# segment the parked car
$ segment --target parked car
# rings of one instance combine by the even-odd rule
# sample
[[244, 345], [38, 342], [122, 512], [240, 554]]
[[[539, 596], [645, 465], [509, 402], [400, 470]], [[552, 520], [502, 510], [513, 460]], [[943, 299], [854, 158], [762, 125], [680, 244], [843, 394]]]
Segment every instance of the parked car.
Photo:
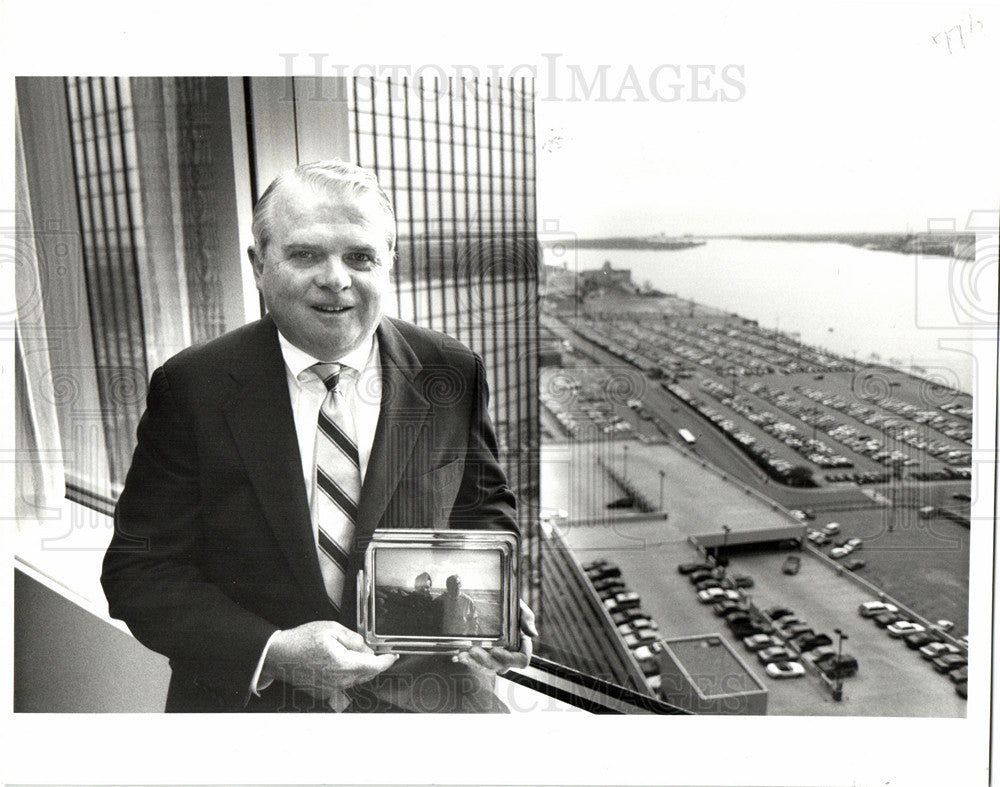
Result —
[[944, 642], [934, 642], [920, 648], [920, 655], [926, 660], [931, 660], [944, 655], [955, 654], [959, 654], [960, 650], [957, 646]]
[[677, 569], [680, 574], [684, 575], [688, 575], [696, 571], [701, 570], [710, 571], [712, 567], [707, 564], [699, 562], [690, 562], [688, 563], [683, 563], [678, 565]]
[[851, 552], [846, 547], [836, 546], [830, 550], [829, 556], [834, 559], [840, 559], [844, 557]]
[[796, 655], [783, 646], [774, 646], [757, 651], [758, 658], [762, 664], [769, 664], [778, 661], [796, 661]]
[[832, 640], [826, 633], [812, 634], [802, 634], [795, 638], [795, 642], [796, 646], [801, 653], [804, 653], [822, 646], [828, 646], [832, 645]]
[[618, 582], [615, 583], [598, 590], [598, 595], [603, 599], [612, 598], [626, 591], [627, 589], [624, 583]]
[[778, 679], [787, 678], [795, 678], [802, 677], [805, 673], [805, 669], [801, 663], [794, 661], [779, 661], [766, 664], [765, 671], [770, 677]]
[[733, 635], [740, 639], [757, 634], [769, 634], [773, 632], [767, 625], [760, 622], [752, 621], [741, 621], [730, 626]]
[[955, 689], [957, 694], [963, 698], [967, 699], [967, 681], [963, 681], [956, 684]]
[[846, 542], [845, 547], [850, 547], [853, 551], [862, 547], [863, 543], [862, 539], [854, 537], [850, 539]]
[[858, 558], [853, 558], [844, 562], [844, 567], [851, 571], [858, 571], [866, 566], [866, 561], [862, 559]]
[[860, 616], [868, 618], [872, 617], [883, 612], [898, 612], [898, 606], [880, 601], [868, 601], [860, 604], [858, 609]]
[[831, 522], [823, 526], [822, 531], [825, 535], [830, 536], [838, 534], [840, 531], [840, 524], [836, 522]]
[[814, 530], [807, 535], [807, 539], [818, 546], [826, 545], [830, 539], [824, 532]]
[[886, 628], [891, 624], [903, 619], [901, 615], [895, 612], [887, 612], [889, 611], [875, 615], [872, 619], [879, 628]]
[[934, 627], [935, 628], [943, 632], [949, 632], [954, 628], [955, 624], [953, 621], [945, 619], [940, 619], [935, 622]]
[[624, 635], [622, 638], [627, 647], [631, 649], [657, 641], [659, 637], [658, 633], [650, 629], [641, 629]]
[[780, 630], [781, 634], [787, 639], [792, 639], [803, 634], [815, 634], [814, 630], [806, 623], [797, 623], [781, 627]]
[[886, 629], [890, 636], [897, 638], [901, 637], [905, 634], [925, 631], [926, 629], [923, 625], [907, 620], [901, 620], [887, 626]]
[[755, 634], [745, 637], [742, 641], [745, 648], [751, 652], [757, 652], [769, 647], [781, 646], [781, 641], [772, 635], [764, 634]]
[[710, 578], [716, 578], [714, 572], [709, 569], [699, 569], [687, 575], [692, 585], [696, 585], [700, 582]]
[[624, 582], [618, 578], [606, 578], [592, 582], [596, 592], [601, 592], [611, 588], [618, 588], [618, 592], [623, 591], [626, 587]]
[[726, 600], [739, 601], [742, 597], [738, 591], [732, 590], [727, 590], [720, 588], [711, 588], [699, 592], [697, 598], [703, 603], [709, 603], [717, 601]]
[[782, 572], [788, 575], [794, 575], [799, 572], [801, 565], [801, 558], [797, 555], [789, 555], [785, 560], [782, 566]]
[[794, 615], [794, 611], [786, 607], [778, 606], [773, 606], [763, 611], [771, 620], [776, 621], [783, 617]]
[[638, 659], [653, 658], [663, 650], [662, 642], [656, 641], [640, 646], [632, 651], [634, 657]]
[[940, 641], [939, 636], [933, 632], [929, 631], [918, 631], [909, 633], [903, 635], [903, 639], [908, 648], [916, 650], [932, 642], [936, 642]]
[[828, 678], [847, 677], [851, 677], [857, 673], [859, 666], [857, 660], [852, 656], [848, 654], [842, 654], [839, 658], [835, 653], [827, 658], [816, 661], [816, 665]]
[[747, 607], [739, 602], [728, 600], [725, 600], [714, 603], [713, 607], [713, 611], [716, 616], [720, 617], [724, 617], [729, 613], [735, 611], [746, 611]]
[[930, 660], [937, 672], [944, 674], [956, 669], [967, 665], [967, 659], [961, 654], [949, 653]]
[[732, 583], [733, 587], [738, 588], [754, 588], [754, 581], [752, 577], [744, 575], [736, 575], [728, 578]]
[[802, 654], [802, 659], [814, 663], [818, 662], [822, 660], [836, 655], [836, 649], [831, 646], [819, 646], [808, 651]]
[[645, 612], [637, 607], [614, 611], [611, 614], [612, 620], [617, 625], [636, 619], [647, 617]]
[[964, 665], [956, 669], [952, 670], [947, 674], [952, 682], [957, 684], [968, 680], [968, 665]]
[[622, 573], [620, 568], [613, 564], [609, 564], [602, 566], [595, 566], [594, 568], [586, 570], [586, 574], [592, 583], [602, 579], [621, 577]]
[[716, 588], [722, 587], [722, 583], [717, 578], [707, 578], [702, 580], [695, 585], [695, 589], [699, 591], [715, 587]]

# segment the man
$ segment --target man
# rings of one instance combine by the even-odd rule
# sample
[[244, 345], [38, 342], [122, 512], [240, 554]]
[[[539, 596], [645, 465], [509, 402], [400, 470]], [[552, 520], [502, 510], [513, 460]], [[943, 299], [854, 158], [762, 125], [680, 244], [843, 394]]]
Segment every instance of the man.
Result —
[[[356, 575], [374, 528], [402, 527], [515, 529], [514, 500], [496, 459], [497, 449], [488, 411], [483, 362], [455, 340], [382, 315], [396, 243], [392, 207], [372, 174], [343, 162], [320, 162], [282, 173], [255, 205], [250, 260], [268, 315], [199, 348], [184, 350], [153, 373], [133, 461], [116, 509], [114, 537], [105, 558], [102, 581], [112, 615], [125, 621], [140, 642], [170, 658], [172, 670], [167, 711], [395, 709], [416, 704], [405, 688], [428, 669], [460, 681], [526, 663], [532, 643], [524, 636], [520, 653], [473, 648], [447, 663], [373, 654], [356, 631]], [[461, 401], [436, 395], [441, 373], [461, 382]], [[533, 633], [532, 613], [522, 606], [521, 629]], [[335, 464], [327, 458], [342, 449]]]
[[426, 636], [434, 636], [439, 635], [441, 630], [440, 619], [434, 603], [435, 599], [431, 594], [432, 578], [428, 572], [422, 572], [414, 579], [414, 590], [405, 598], [404, 617], [398, 632], [405, 635]]
[[436, 601], [440, 606], [441, 610], [442, 631], [444, 635], [453, 636], [474, 636], [479, 633], [478, 620], [475, 604], [472, 598], [461, 591], [462, 584], [459, 575], [450, 575], [446, 581], [446, 593], [442, 594]]

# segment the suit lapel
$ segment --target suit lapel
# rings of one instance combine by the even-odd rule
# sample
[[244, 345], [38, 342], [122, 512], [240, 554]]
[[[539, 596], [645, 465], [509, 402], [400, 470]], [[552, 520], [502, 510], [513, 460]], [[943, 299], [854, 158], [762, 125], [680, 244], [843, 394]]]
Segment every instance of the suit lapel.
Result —
[[272, 529], [291, 568], [307, 596], [315, 602], [322, 603], [325, 596], [312, 530], [299, 450], [289, 396], [284, 362], [273, 321], [266, 316], [258, 323], [250, 341], [245, 346], [245, 357], [234, 357], [230, 372], [238, 386], [227, 404], [226, 417], [240, 455], [257, 495], [266, 520]]
[[356, 525], [355, 542], [366, 544], [383, 514], [415, 447], [415, 438], [431, 411], [430, 405], [415, 384], [415, 380], [422, 367], [420, 360], [392, 322], [384, 317], [378, 329], [382, 376], [382, 391], [379, 417], [362, 493]]

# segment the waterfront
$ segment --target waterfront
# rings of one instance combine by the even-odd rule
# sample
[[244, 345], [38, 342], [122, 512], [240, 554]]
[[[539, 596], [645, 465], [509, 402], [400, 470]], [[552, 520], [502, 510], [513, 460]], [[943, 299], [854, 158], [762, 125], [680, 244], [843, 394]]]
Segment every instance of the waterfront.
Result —
[[715, 239], [702, 246], [677, 251], [647, 251], [604, 249], [576, 249], [560, 255], [552, 248], [544, 247], [544, 262], [573, 271], [596, 269], [609, 260], [616, 269], [631, 269], [636, 284], [647, 282], [661, 290], [758, 321], [761, 327], [799, 336], [802, 342], [868, 363], [875, 361], [902, 368], [919, 367], [917, 373], [969, 393], [973, 391], [973, 358], [962, 342], [969, 336], [957, 316], [951, 326], [942, 316], [965, 311], [967, 292], [949, 283], [962, 280], [958, 266], [972, 264], [933, 256], [918, 259], [913, 256], [855, 248], [843, 244]]

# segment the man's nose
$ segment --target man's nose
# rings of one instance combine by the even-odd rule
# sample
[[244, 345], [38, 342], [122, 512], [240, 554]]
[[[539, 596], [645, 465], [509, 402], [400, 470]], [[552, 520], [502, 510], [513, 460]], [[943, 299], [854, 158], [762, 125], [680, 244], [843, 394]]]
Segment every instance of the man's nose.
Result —
[[336, 290], [346, 289], [351, 286], [351, 279], [349, 270], [339, 257], [331, 255], [324, 260], [314, 280], [318, 286]]

